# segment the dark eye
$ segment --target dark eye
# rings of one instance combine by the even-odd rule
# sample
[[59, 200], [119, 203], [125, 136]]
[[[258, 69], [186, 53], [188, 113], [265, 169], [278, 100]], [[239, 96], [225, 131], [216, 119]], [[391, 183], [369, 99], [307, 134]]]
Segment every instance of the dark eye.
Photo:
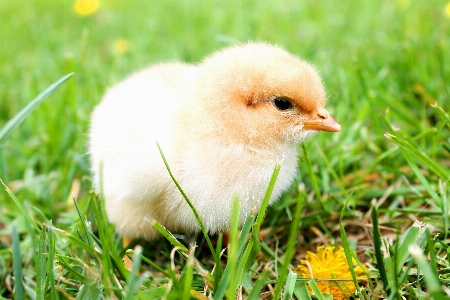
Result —
[[292, 103], [288, 100], [284, 98], [278, 97], [280, 98], [275, 98], [273, 101], [274, 105], [280, 110], [282, 111], [290, 109], [293, 107]]

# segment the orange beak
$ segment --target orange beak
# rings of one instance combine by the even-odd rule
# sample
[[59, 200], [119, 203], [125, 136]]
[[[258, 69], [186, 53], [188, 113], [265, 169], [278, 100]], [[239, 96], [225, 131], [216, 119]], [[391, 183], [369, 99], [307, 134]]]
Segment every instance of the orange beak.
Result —
[[341, 125], [337, 123], [335, 119], [329, 115], [328, 116], [327, 118], [323, 118], [317, 119], [298, 122], [298, 125], [303, 124], [303, 129], [306, 130], [318, 130], [332, 132], [339, 132], [341, 129]]

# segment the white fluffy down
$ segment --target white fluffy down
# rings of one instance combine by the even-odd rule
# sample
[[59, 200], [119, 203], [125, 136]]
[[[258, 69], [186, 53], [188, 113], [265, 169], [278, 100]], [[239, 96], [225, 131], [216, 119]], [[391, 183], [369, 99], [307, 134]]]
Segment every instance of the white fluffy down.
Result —
[[[232, 72], [217, 85], [217, 96], [215, 96], [215, 76], [209, 82], [202, 73], [203, 63], [196, 66], [178, 63], [156, 65], [137, 73], [110, 89], [93, 112], [90, 131], [90, 149], [94, 186], [98, 191], [103, 190], [108, 217], [120, 234], [133, 238], [153, 239], [158, 235], [151, 222], [157, 220], [172, 232], [189, 233], [198, 231], [199, 227], [191, 210], [170, 178], [157, 147], [159, 143], [174, 175], [198, 211], [208, 231], [212, 233], [223, 231], [230, 226], [232, 201], [236, 196], [242, 203], [241, 224], [252, 211], [259, 209], [275, 165], [281, 163], [282, 167], [270, 202], [275, 201], [291, 184], [297, 173], [297, 143], [315, 131], [302, 131], [302, 126], [293, 126], [295, 120], [308, 118], [314, 108], [303, 113], [301, 107], [290, 115], [280, 113], [270, 102], [270, 98], [285, 92], [279, 84], [271, 90], [271, 86], [258, 86], [255, 98], [248, 102], [249, 95], [241, 92], [238, 85], [246, 85], [245, 90], [255, 87], [250, 81], [265, 83], [263, 78], [252, 78], [252, 70], [247, 75], [244, 64], [238, 79], [234, 80]], [[280, 56], [292, 57], [288, 53], [277, 47], [258, 42], [226, 49], [218, 54], [220, 67], [227, 66], [239, 52], [252, 47], [268, 57]], [[303, 73], [312, 73], [314, 94], [320, 107], [325, 103], [325, 92], [313, 68], [293, 56], [292, 68], [307, 68]], [[262, 67], [274, 71], [276, 62], [262, 60]], [[209, 73], [214, 67], [215, 54], [205, 61]], [[299, 87], [293, 86], [295, 90], [301, 89], [302, 78], [298, 78]], [[296, 95], [295, 92], [286, 91], [287, 95]]]

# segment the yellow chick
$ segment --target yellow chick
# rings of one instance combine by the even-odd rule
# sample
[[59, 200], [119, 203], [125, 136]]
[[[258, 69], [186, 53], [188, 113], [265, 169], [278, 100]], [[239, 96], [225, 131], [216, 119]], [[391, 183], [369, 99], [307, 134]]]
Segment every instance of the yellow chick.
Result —
[[154, 239], [158, 234], [151, 224], [155, 219], [172, 232], [194, 233], [200, 230], [193, 213], [171, 179], [157, 147], [158, 142], [175, 177], [192, 202], [210, 233], [216, 233], [229, 229], [233, 199], [237, 197], [242, 202], [240, 220], [241, 224], [255, 210], [259, 209], [276, 163], [282, 165], [270, 202], [274, 202], [292, 184], [297, 172], [297, 144], [318, 131], [338, 132], [341, 128], [324, 107], [327, 97], [320, 78], [314, 67], [278, 47], [264, 43], [249, 43], [226, 48], [213, 54], [198, 65], [179, 63], [159, 64], [137, 73], [110, 89], [93, 112], [90, 131], [90, 150], [94, 187], [103, 190], [108, 217], [119, 233], [130, 238]]

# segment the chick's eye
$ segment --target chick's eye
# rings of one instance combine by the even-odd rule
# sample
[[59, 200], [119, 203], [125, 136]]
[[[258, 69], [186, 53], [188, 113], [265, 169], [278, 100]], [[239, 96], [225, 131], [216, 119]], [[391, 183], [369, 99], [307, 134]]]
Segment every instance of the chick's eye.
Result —
[[288, 100], [284, 98], [275, 98], [273, 101], [273, 102], [277, 109], [281, 110], [282, 111], [290, 109], [293, 107], [292, 103]]

